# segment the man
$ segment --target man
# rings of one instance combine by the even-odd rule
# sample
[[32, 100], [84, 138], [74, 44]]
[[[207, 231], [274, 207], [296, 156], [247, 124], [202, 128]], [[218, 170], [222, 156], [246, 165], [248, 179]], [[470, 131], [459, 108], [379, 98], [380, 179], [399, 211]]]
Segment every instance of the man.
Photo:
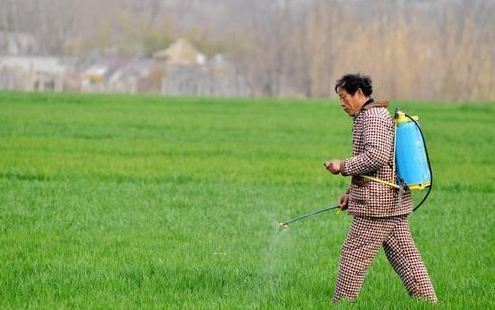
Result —
[[343, 110], [354, 119], [353, 132], [353, 156], [345, 160], [333, 159], [326, 162], [325, 167], [333, 174], [340, 174], [351, 177], [351, 183], [346, 193], [339, 198], [339, 202], [353, 217], [351, 228], [341, 250], [339, 269], [333, 301], [338, 302], [344, 298], [354, 302], [360, 291], [368, 268], [382, 245], [388, 260], [403, 282], [409, 294], [416, 298], [424, 298], [433, 303], [438, 301], [422, 259], [411, 236], [407, 217], [412, 211], [411, 192], [405, 192], [400, 199], [398, 190], [383, 184], [363, 178], [363, 175], [374, 177], [395, 184], [394, 153], [394, 124], [387, 110], [388, 102], [375, 102], [371, 97], [373, 91], [370, 77], [357, 74], [347, 74], [337, 81], [335, 89], [339, 96]]

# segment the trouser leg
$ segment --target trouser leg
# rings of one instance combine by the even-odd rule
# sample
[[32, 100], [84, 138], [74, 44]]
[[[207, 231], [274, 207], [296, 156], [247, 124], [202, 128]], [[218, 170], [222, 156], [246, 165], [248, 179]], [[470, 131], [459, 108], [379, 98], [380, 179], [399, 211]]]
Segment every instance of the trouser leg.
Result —
[[408, 222], [407, 217], [403, 217], [397, 224], [390, 234], [385, 240], [383, 244], [386, 256], [396, 272], [399, 276], [404, 284], [409, 294], [414, 297], [421, 298], [425, 298], [433, 303], [437, 302], [437, 298], [429, 277], [425, 266], [412, 238]]
[[393, 222], [385, 220], [360, 217], [355, 216], [346, 240], [342, 246], [340, 259], [339, 268], [335, 290], [332, 302], [338, 302], [342, 299], [355, 300], [360, 291], [368, 268], [376, 255], [384, 240], [394, 226]]

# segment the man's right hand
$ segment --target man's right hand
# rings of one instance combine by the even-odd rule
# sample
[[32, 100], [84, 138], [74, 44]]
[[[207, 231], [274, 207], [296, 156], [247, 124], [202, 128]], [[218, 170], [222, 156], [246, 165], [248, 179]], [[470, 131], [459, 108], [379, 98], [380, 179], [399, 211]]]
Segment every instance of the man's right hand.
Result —
[[325, 168], [333, 174], [336, 175], [340, 173], [341, 172], [342, 166], [341, 160], [335, 159], [333, 159], [328, 161], [324, 164]]
[[339, 208], [342, 210], [347, 210], [348, 206], [348, 195], [346, 194], [344, 194], [340, 196], [339, 199], [338, 204], [339, 202]]

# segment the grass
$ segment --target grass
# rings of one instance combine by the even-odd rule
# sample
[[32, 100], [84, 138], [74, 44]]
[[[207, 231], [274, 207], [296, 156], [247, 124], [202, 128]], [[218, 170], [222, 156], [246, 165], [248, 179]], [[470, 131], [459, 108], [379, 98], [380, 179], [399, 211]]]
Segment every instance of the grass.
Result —
[[418, 114], [426, 135], [435, 175], [435, 187], [426, 205], [409, 218], [413, 234], [427, 266], [440, 301], [437, 306], [411, 299], [381, 252], [373, 263], [357, 303], [330, 304], [337, 271], [339, 252], [351, 220], [349, 216], [326, 213], [293, 225], [283, 232], [277, 228], [277, 223], [333, 204], [350, 180], [329, 175], [322, 166], [326, 159], [347, 157], [351, 149], [351, 121], [334, 101], [317, 101], [175, 98], [136, 96], [31, 94], [0, 92], [0, 301], [0, 309], [447, 309], [495, 309], [494, 228], [495, 182], [494, 129], [495, 104], [395, 103], [411, 114]]

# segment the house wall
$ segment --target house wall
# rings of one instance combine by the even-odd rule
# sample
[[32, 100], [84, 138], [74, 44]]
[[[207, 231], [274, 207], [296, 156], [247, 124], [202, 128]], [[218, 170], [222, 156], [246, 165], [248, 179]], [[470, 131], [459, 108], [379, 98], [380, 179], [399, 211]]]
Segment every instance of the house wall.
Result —
[[213, 67], [194, 65], [187, 66], [181, 65], [172, 65], [167, 68], [166, 74], [162, 80], [162, 85], [161, 94], [165, 95], [180, 96], [205, 96], [234, 97], [249, 96], [250, 91], [244, 78], [236, 74], [233, 66], [226, 67], [222, 70]]

